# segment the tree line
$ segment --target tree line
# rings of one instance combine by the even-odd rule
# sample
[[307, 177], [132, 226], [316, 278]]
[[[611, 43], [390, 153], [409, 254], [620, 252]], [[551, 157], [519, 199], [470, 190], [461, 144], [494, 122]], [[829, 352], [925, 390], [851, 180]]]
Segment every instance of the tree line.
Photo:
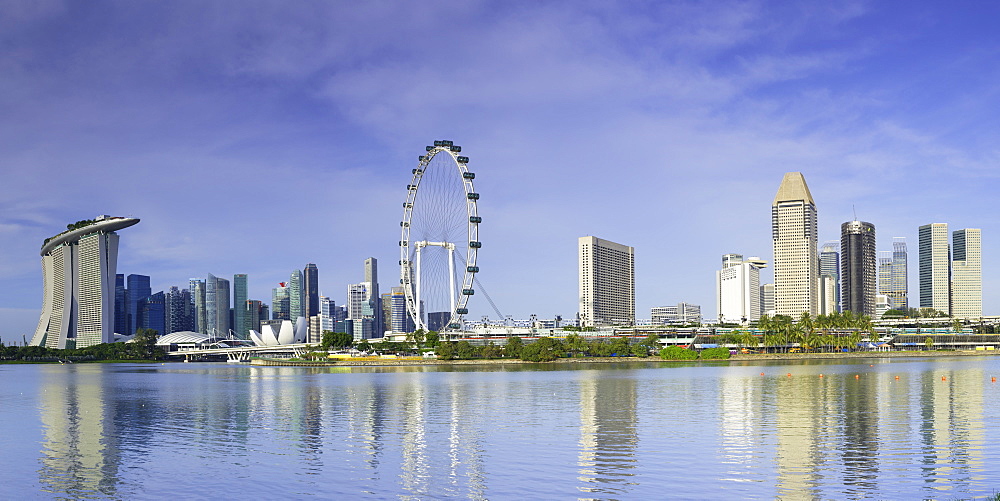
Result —
[[64, 361], [75, 362], [125, 360], [131, 361], [142, 360], [162, 360], [166, 355], [162, 348], [156, 346], [158, 331], [151, 329], [139, 329], [130, 343], [105, 343], [77, 349], [55, 349], [42, 346], [6, 346], [0, 343], [0, 361], [13, 362], [55, 362]]
[[774, 350], [788, 350], [793, 344], [798, 344], [801, 349], [807, 351], [830, 349], [840, 350], [847, 349], [855, 349], [864, 339], [875, 335], [874, 324], [869, 316], [847, 311], [814, 316], [804, 311], [796, 321], [788, 315], [762, 316], [755, 325], [763, 334], [756, 334], [749, 330], [739, 329], [718, 335], [719, 344], [731, 344], [746, 348], [757, 348], [762, 346]]

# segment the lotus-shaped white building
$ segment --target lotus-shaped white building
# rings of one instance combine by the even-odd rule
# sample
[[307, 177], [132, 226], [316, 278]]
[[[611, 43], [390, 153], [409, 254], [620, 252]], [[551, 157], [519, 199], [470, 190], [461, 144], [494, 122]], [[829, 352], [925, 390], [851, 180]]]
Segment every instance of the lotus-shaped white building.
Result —
[[290, 320], [282, 320], [277, 326], [273, 323], [266, 323], [261, 325], [261, 333], [250, 329], [250, 336], [253, 342], [258, 346], [274, 346], [301, 343], [306, 341], [308, 330], [308, 325], [305, 317], [300, 317], [295, 322], [294, 327]]

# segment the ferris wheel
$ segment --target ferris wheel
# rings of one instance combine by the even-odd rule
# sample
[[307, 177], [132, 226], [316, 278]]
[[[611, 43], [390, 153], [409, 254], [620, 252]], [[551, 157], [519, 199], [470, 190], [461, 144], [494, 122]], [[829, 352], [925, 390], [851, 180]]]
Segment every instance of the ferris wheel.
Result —
[[405, 296], [406, 309], [416, 328], [426, 330], [456, 330], [462, 328], [462, 317], [468, 313], [467, 304], [470, 296], [474, 295], [473, 280], [479, 269], [477, 265], [477, 253], [481, 245], [478, 234], [479, 218], [477, 203], [479, 196], [472, 185], [476, 175], [468, 170], [468, 157], [460, 155], [462, 148], [449, 140], [436, 140], [419, 159], [419, 164], [412, 172], [412, 180], [408, 186], [401, 225], [400, 255], [401, 283]]

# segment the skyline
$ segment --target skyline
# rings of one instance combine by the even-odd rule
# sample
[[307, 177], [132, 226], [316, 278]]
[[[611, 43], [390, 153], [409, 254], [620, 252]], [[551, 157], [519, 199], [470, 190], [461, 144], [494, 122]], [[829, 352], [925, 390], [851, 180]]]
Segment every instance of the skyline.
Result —
[[[783, 172], [802, 171], [817, 205], [819, 241], [838, 240], [841, 223], [859, 218], [877, 226], [877, 251], [891, 250], [892, 237], [905, 236], [911, 249], [910, 304], [918, 303], [917, 227], [931, 223], [983, 230], [983, 314], [1000, 315], [999, 268], [990, 257], [1000, 241], [991, 200], [1000, 183], [995, 142], [999, 50], [990, 23], [999, 9], [990, 5], [959, 11], [931, 3], [908, 4], [905, 9], [863, 2], [826, 6], [779, 6], [771, 3], [594, 5], [464, 3], [351, 5], [304, 4], [292, 11], [276, 3], [225, 5], [176, 2], [138, 5], [11, 2], [0, 20], [1, 67], [0, 175], [8, 188], [0, 205], [0, 336], [7, 342], [35, 330], [42, 302], [40, 244], [71, 222], [101, 214], [133, 215], [143, 221], [121, 238], [119, 273], [149, 275], [153, 291], [185, 286], [189, 278], [248, 273], [248, 297], [269, 302], [271, 288], [308, 263], [318, 264], [319, 292], [343, 304], [347, 284], [362, 282], [364, 258], [382, 260], [381, 289], [396, 285], [400, 206], [417, 157], [434, 139], [450, 139], [463, 146], [476, 177], [483, 223], [478, 277], [505, 315], [571, 318], [578, 308], [575, 239], [590, 235], [635, 247], [636, 316], [646, 318], [651, 307], [685, 302], [702, 305], [706, 318], [714, 317], [714, 273], [723, 254], [736, 253], [772, 261], [769, 204]], [[496, 317], [482, 297], [475, 297], [467, 318]], [[771, 283], [772, 268], [766, 268], [760, 281]]]

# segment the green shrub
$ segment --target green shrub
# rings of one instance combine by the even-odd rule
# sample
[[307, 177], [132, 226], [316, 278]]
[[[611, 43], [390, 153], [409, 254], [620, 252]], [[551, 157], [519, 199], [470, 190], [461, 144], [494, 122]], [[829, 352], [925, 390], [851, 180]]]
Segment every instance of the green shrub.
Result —
[[665, 360], [692, 360], [697, 359], [698, 353], [692, 350], [685, 349], [677, 346], [668, 346], [659, 351], [659, 355]]
[[704, 360], [730, 359], [730, 352], [728, 348], [720, 347], [716, 348], [710, 348], [703, 350], [700, 354], [700, 358]]

